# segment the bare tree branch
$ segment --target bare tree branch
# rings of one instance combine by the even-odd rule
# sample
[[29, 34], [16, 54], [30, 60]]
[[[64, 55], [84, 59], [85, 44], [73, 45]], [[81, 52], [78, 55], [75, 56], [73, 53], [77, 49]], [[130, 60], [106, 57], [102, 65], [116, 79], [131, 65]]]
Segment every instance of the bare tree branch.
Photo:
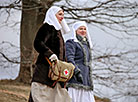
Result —
[[1, 55], [9, 62], [19, 64], [21, 62], [15, 61], [14, 61], [10, 59], [7, 57], [6, 56], [4, 53], [0, 52]]

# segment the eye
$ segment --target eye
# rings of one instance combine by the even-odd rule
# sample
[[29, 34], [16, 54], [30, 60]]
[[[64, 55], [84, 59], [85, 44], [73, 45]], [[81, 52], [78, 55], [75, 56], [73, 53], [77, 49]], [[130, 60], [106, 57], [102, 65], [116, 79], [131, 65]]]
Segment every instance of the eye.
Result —
[[57, 13], [60, 15], [61, 15], [61, 13]]
[[82, 27], [80, 27], [79, 30], [84, 30], [84, 28]]
[[60, 16], [64, 16], [64, 12], [63, 11], [59, 11], [58, 14]]
[[64, 13], [59, 13], [60, 16], [64, 16]]

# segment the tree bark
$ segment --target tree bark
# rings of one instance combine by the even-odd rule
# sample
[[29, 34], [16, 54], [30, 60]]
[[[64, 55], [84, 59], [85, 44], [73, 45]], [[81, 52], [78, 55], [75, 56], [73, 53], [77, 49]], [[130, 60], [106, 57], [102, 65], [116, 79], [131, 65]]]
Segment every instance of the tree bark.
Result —
[[33, 48], [33, 41], [35, 37], [37, 31], [40, 26], [43, 22], [45, 15], [45, 11], [44, 7], [43, 10], [37, 3], [37, 5], [33, 2], [31, 1], [33, 0], [23, 0], [22, 3], [23, 7], [22, 9], [21, 24], [20, 41], [20, 47], [21, 55], [20, 53], [21, 59], [20, 70], [19, 75], [16, 80], [24, 83], [30, 83], [31, 77], [32, 63], [33, 65], [36, 55], [35, 50]]

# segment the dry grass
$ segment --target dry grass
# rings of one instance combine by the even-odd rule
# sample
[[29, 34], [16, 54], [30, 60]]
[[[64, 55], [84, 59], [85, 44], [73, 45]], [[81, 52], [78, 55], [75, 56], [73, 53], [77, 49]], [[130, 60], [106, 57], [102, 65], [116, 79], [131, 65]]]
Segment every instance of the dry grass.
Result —
[[0, 82], [0, 102], [27, 102], [29, 96], [30, 90], [30, 85], [26, 85], [12, 82], [4, 81], [6, 82]]
[[[0, 81], [0, 102], [27, 102], [28, 100], [28, 99], [30, 92], [30, 85], [26, 85], [21, 83], [14, 82], [16, 81], [2, 80], [4, 81]], [[95, 96], [96, 102], [110, 102], [110, 100], [106, 98], [100, 98]]]

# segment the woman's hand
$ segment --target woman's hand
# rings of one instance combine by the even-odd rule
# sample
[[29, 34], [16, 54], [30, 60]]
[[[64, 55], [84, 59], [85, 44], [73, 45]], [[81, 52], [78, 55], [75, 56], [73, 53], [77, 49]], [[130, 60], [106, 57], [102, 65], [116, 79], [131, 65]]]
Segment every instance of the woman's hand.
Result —
[[57, 58], [56, 54], [52, 54], [49, 58], [51, 62], [56, 61], [58, 61], [58, 56]]
[[74, 71], [74, 76], [75, 78], [78, 82], [83, 83], [83, 77], [81, 73], [80, 74], [80, 69], [78, 68], [77, 67]]

